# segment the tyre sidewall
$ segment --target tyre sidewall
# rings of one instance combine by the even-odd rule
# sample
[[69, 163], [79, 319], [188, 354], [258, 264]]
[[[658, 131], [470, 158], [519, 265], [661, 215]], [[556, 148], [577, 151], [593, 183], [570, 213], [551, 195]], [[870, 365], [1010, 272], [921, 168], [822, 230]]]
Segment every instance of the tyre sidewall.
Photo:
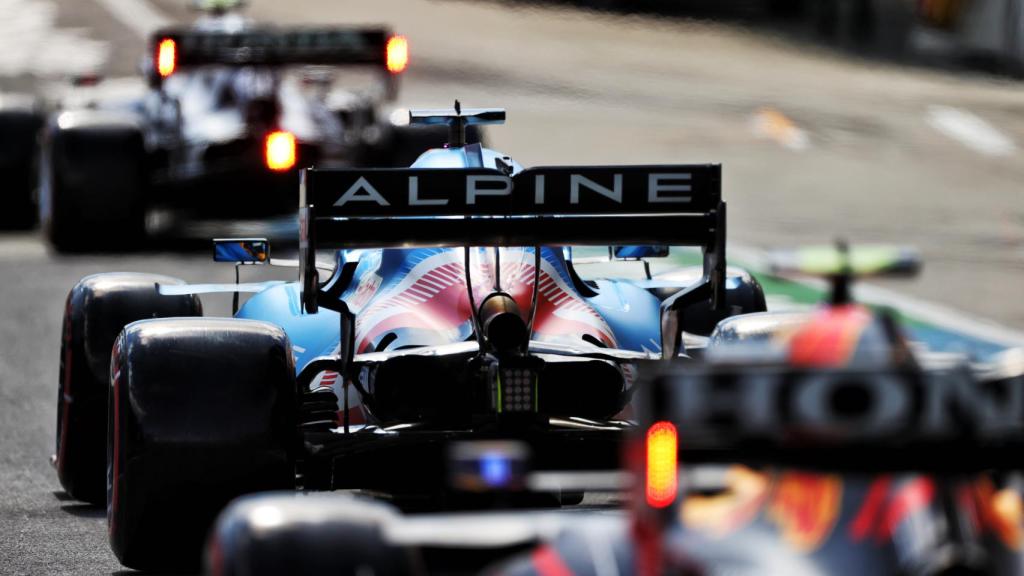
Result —
[[43, 179], [43, 205], [45, 229], [51, 242], [58, 250], [69, 252], [100, 249], [131, 249], [137, 247], [145, 232], [145, 197], [147, 193], [146, 159], [141, 132], [136, 129], [124, 127], [65, 129], [53, 128], [45, 141], [44, 168], [48, 172]]

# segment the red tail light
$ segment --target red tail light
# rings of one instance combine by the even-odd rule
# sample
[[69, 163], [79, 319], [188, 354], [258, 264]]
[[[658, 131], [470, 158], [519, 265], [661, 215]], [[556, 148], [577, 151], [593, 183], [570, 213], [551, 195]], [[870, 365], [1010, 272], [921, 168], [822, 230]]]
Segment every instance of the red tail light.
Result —
[[407, 37], [398, 35], [389, 38], [386, 45], [386, 66], [388, 71], [393, 74], [400, 74], [408, 67], [409, 53]]
[[284, 131], [276, 131], [267, 135], [265, 142], [265, 160], [267, 168], [273, 171], [286, 171], [294, 167], [296, 163], [296, 141], [295, 137], [292, 133]]
[[676, 498], [678, 485], [677, 448], [678, 444], [677, 431], [674, 425], [665, 421], [655, 422], [648, 430], [646, 437], [645, 495], [647, 503], [654, 508], [664, 508], [672, 504]]
[[165, 38], [160, 41], [158, 45], [157, 56], [157, 71], [162, 78], [166, 78], [173, 74], [176, 68], [177, 58], [177, 50], [176, 43], [173, 39]]

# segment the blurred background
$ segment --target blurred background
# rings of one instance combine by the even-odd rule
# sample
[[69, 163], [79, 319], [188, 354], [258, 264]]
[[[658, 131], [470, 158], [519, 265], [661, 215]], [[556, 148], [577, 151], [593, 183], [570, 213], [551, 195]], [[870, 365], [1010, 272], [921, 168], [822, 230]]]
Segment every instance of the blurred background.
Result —
[[[920, 280], [899, 289], [1024, 329], [1024, 306], [1018, 295], [1024, 272], [1024, 206], [1018, 198], [1024, 171], [1020, 147], [1024, 141], [1024, 91], [1018, 77], [1024, 66], [1024, 3], [1020, 0], [395, 0], [374, 2], [334, 0], [252, 1], [248, 16], [271, 23], [384, 23], [410, 39], [411, 57], [398, 103], [410, 107], [448, 106], [457, 97], [467, 106], [501, 106], [509, 109], [509, 124], [489, 130], [490, 143], [527, 165], [570, 163], [723, 162], [733, 246], [761, 248], [828, 242], [841, 235], [854, 242], [891, 241], [920, 246], [926, 265]], [[73, 75], [97, 74], [112, 86], [114, 77], [136, 76], [146, 34], [159, 26], [195, 18], [184, 0], [0, 0], [0, 91], [52, 95]], [[31, 234], [0, 237], [0, 258], [46, 253]]]
[[[1024, 83], [1024, 0], [252, 0], [246, 13], [256, 20], [280, 24], [385, 23], [408, 38], [411, 53], [398, 104], [408, 107], [446, 107], [457, 97], [467, 107], [507, 107], [508, 124], [487, 130], [488, 143], [526, 165], [707, 162], [723, 163], [724, 195], [729, 204], [729, 254], [735, 259], [751, 258], [759, 250], [830, 242], [839, 236], [855, 243], [888, 242], [918, 246], [925, 262], [920, 278], [891, 288], [917, 303], [934, 303], [984, 325], [988, 318], [1014, 330], [1024, 330]], [[13, 573], [118, 570], [104, 542], [104, 511], [68, 503], [64, 515], [52, 512], [56, 479], [43, 461], [51, 448], [60, 320], [65, 292], [85, 273], [122, 269], [167, 273], [192, 281], [233, 281], [233, 271], [209, 262], [208, 250], [180, 253], [172, 242], [145, 253], [70, 256], [53, 254], [37, 231], [0, 232], [0, 381], [33, 383], [31, 396], [0, 385], [0, 399], [14, 409], [4, 413], [6, 443], [0, 455], [0, 517], [18, 519], [18, 527], [0, 532], [0, 563]], [[146, 37], [154, 28], [195, 18], [184, 0], [0, 0], [0, 98], [58, 99], [72, 78], [92, 76], [116, 91], [121, 77], [137, 77]], [[293, 218], [268, 228], [279, 236], [295, 235]], [[234, 230], [201, 228], [185, 234], [204, 239]]]

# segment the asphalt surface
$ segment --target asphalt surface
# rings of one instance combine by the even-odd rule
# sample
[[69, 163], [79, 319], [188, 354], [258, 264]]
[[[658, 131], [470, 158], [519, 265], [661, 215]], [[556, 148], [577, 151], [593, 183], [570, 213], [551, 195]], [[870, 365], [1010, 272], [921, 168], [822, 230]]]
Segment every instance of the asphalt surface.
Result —
[[[828, 242], [839, 235], [856, 242], [883, 241], [917, 244], [927, 261], [923, 277], [898, 289], [1024, 330], [1024, 301], [1019, 296], [1024, 273], [1024, 150], [1024, 85], [988, 77], [911, 68], [863, 60], [732, 26], [589, 14], [577, 10], [507, 2], [412, 0], [382, 2], [303, 0], [256, 2], [250, 14], [274, 22], [386, 22], [409, 37], [413, 59], [403, 87], [402, 104], [439, 108], [458, 98], [467, 106], [505, 106], [509, 125], [489, 130], [490, 142], [527, 165], [581, 163], [723, 162], [731, 243], [762, 247]], [[107, 548], [104, 511], [66, 500], [47, 460], [53, 448], [60, 321], [66, 292], [80, 276], [100, 271], [133, 270], [172, 274], [192, 281], [231, 280], [233, 271], [207, 262], [207, 252], [60, 257], [50, 254], [36, 233], [0, 234], [0, 549], [0, 574], [98, 574], [122, 570]], [[120, 0], [0, 0], [0, 38], [21, 38], [0, 43], [0, 90], [45, 90], [67, 74], [99, 68], [114, 76], [134, 73], [146, 19], [131, 12], [138, 2]], [[180, 0], [158, 0], [150, 4], [169, 21], [190, 18]], [[227, 313], [227, 300], [206, 299], [207, 311]], [[120, 19], [108, 9], [121, 6]]]

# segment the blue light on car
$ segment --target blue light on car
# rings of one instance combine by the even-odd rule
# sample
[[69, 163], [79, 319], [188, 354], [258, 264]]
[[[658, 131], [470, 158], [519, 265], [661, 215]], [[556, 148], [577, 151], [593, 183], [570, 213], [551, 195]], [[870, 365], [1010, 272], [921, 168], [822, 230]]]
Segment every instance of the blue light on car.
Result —
[[485, 484], [493, 488], [503, 487], [508, 485], [512, 477], [512, 465], [507, 455], [495, 452], [489, 452], [482, 455], [480, 461], [480, 474]]

